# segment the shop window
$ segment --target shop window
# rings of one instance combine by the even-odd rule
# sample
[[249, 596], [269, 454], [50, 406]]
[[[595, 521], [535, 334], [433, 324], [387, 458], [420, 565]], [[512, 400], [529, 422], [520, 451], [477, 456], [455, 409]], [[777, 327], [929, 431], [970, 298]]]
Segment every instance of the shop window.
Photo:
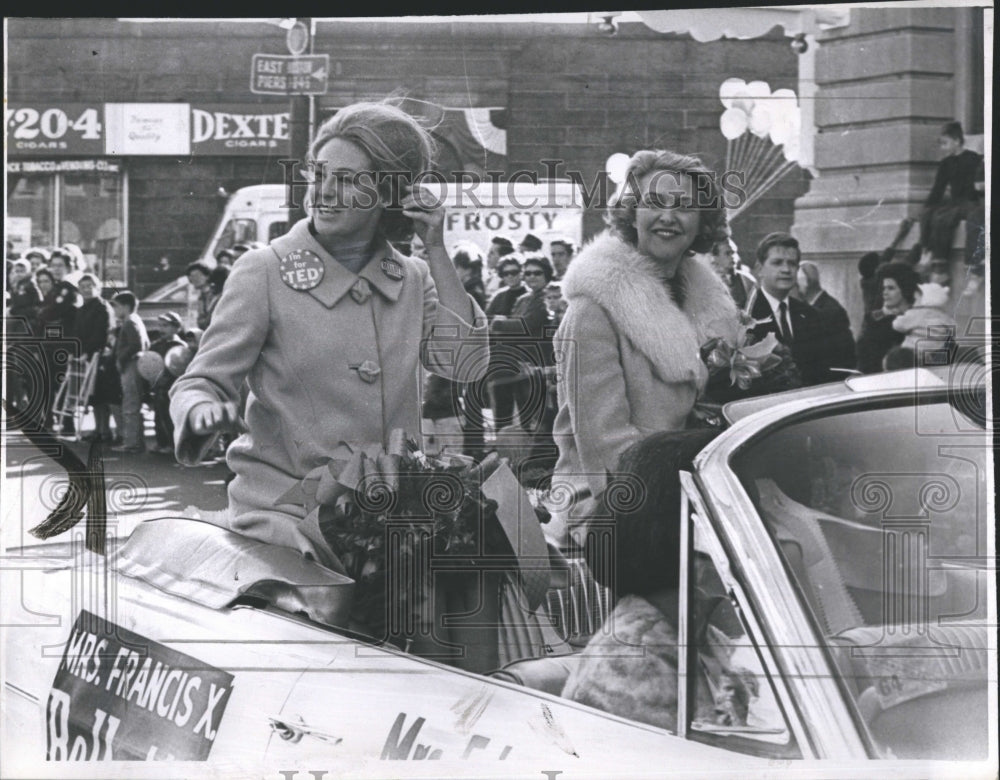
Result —
[[125, 283], [125, 272], [123, 259], [122, 200], [121, 178], [95, 172], [64, 173], [60, 194], [60, 243], [75, 243], [81, 248], [91, 269], [105, 282]]
[[[16, 229], [17, 235], [8, 235], [12, 239], [16, 238], [22, 252], [30, 246], [49, 246], [56, 243], [53, 227], [54, 200], [54, 176], [42, 176], [22, 175], [13, 183], [12, 179], [8, 180], [9, 193], [7, 201], [8, 233]], [[16, 218], [11, 222], [10, 217]]]

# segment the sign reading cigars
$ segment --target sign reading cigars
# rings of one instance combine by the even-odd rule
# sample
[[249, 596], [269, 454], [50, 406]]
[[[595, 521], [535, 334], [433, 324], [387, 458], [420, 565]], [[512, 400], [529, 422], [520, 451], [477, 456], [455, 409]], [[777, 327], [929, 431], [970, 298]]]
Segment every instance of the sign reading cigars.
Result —
[[233, 675], [102, 619], [84, 610], [80, 613], [72, 629], [49, 695], [46, 711], [47, 761], [133, 760], [207, 760], [233, 687]]

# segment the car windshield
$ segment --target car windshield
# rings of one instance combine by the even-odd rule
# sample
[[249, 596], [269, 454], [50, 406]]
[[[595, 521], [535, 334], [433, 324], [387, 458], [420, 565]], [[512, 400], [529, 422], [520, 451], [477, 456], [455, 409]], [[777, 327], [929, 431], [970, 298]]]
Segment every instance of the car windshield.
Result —
[[767, 433], [736, 456], [732, 465], [776, 544], [790, 576], [830, 651], [831, 659], [882, 757], [902, 758], [971, 758], [987, 749], [988, 582], [987, 557], [989, 448], [977, 395], [933, 403], [852, 407], [810, 418]]

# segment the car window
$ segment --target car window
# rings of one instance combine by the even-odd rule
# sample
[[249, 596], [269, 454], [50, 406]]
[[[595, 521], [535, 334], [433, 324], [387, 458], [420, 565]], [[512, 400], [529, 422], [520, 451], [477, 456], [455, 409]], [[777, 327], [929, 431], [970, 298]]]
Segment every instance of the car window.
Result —
[[268, 243], [281, 236], [285, 235], [288, 231], [289, 225], [287, 221], [278, 221], [276, 222], [272, 222], [268, 227]]
[[216, 257], [221, 250], [229, 248], [239, 243], [249, 243], [257, 240], [257, 225], [255, 219], [237, 218], [228, 221], [211, 251], [211, 256]]
[[742, 609], [737, 596], [726, 588], [703, 543], [704, 531], [696, 527], [694, 531], [692, 584], [688, 609], [691, 653], [689, 680], [687, 737], [726, 749], [783, 758], [800, 757], [793, 743], [791, 732], [754, 639], [742, 616]]
[[988, 640], [986, 606], [989, 602], [987, 482], [990, 450], [980, 417], [958, 404], [944, 401], [921, 404], [890, 402], [859, 409], [856, 405], [798, 421], [764, 435], [733, 458], [732, 465], [767, 528], [840, 676], [842, 689], [852, 699], [882, 756], [901, 758], [976, 758], [986, 752]]

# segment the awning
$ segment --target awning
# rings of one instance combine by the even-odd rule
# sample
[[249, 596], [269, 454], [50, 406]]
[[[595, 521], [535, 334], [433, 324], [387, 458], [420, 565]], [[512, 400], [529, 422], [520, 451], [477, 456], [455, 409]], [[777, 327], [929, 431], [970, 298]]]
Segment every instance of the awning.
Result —
[[783, 27], [785, 36], [792, 37], [802, 34], [815, 34], [820, 31], [834, 27], [846, 26], [849, 22], [849, 8], [838, 6], [829, 7], [817, 6], [765, 6], [742, 8], [689, 9], [640, 11], [635, 12], [648, 27], [660, 33], [689, 33], [693, 39], [700, 42], [713, 41], [721, 38], [748, 39], [763, 36], [776, 26]]

